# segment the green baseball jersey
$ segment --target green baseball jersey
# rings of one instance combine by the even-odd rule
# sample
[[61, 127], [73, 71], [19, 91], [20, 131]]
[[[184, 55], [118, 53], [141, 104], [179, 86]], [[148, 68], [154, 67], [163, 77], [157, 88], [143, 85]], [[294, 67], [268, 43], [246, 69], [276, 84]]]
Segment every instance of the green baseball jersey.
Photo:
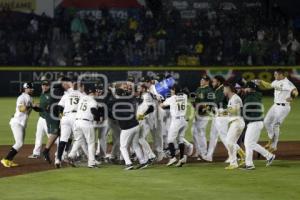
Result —
[[59, 126], [59, 120], [53, 118], [52, 115], [58, 117], [57, 110], [56, 112], [55, 105], [52, 114], [50, 113], [51, 111], [51, 107], [55, 102], [56, 104], [58, 100], [53, 98], [50, 93], [50, 90], [46, 92], [41, 94], [40, 97], [40, 116], [46, 120], [48, 131], [49, 134], [58, 134]]
[[196, 93], [195, 102], [195, 108], [196, 106], [199, 110], [198, 111], [199, 115], [205, 115], [210, 108], [210, 107], [208, 108], [204, 105], [197, 106], [196, 104], [200, 103], [207, 104], [209, 107], [209, 103], [213, 102], [215, 97], [213, 90], [210, 86], [205, 86], [197, 88]]
[[49, 107], [51, 99], [50, 92], [50, 90], [46, 92], [41, 94], [40, 97], [40, 108], [41, 110], [39, 114], [41, 116], [39, 117], [46, 118], [48, 114], [47, 111]]
[[202, 103], [209, 102], [213, 102], [215, 97], [213, 90], [210, 86], [203, 86], [205, 87], [201, 87], [197, 88], [196, 93], [195, 103]]
[[221, 85], [216, 89], [215, 88], [214, 94], [215, 92], [215, 97], [214, 102], [218, 107], [219, 108], [226, 108], [227, 106], [227, 100], [225, 96], [224, 95], [224, 91], [223, 93], [224, 87], [225, 86]]
[[244, 117], [245, 121], [248, 122], [259, 121], [263, 120], [262, 101], [262, 94], [259, 92], [250, 92], [245, 95], [243, 105], [244, 103], [244, 108], [243, 108], [245, 112]]

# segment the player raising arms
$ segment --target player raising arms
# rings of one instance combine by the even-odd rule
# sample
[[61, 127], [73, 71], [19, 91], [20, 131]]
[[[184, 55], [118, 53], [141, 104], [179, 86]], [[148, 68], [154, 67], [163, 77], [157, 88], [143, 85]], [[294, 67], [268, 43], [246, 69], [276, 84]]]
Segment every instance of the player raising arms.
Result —
[[65, 77], [62, 81], [62, 87], [64, 88], [65, 92], [58, 104], [60, 111], [63, 111], [63, 115], [60, 122], [61, 131], [59, 145], [58, 144], [58, 149], [57, 156], [55, 160], [55, 164], [56, 168], [60, 168], [61, 167], [62, 157], [64, 151], [70, 137], [73, 132], [74, 122], [75, 122], [78, 105], [80, 98], [82, 94], [79, 90], [75, 90], [74, 88], [74, 84], [72, 83], [71, 79]]
[[182, 92], [180, 87], [176, 84], [172, 87], [171, 92], [171, 97], [167, 98], [161, 105], [162, 108], [169, 106], [170, 106], [171, 123], [170, 126], [168, 134], [168, 146], [171, 156], [171, 158], [167, 164], [167, 166], [171, 166], [177, 162], [177, 158], [175, 156], [175, 148], [176, 138], [178, 143], [180, 152], [180, 159], [176, 165], [178, 167], [182, 167], [187, 161], [187, 157], [185, 154], [185, 146], [184, 141], [185, 131], [188, 123], [187, 122], [185, 116], [186, 116], [187, 106], [187, 95]]
[[14, 115], [11, 119], [9, 123], [15, 140], [15, 144], [14, 144], [9, 152], [6, 157], [1, 160], [2, 165], [7, 168], [12, 167], [16, 167], [19, 165], [12, 161], [16, 155], [20, 150], [23, 145], [25, 136], [25, 130], [27, 125], [27, 121], [32, 109], [38, 109], [36, 105], [33, 104], [33, 101], [31, 96], [33, 93], [33, 84], [31, 83], [24, 83], [23, 86], [23, 92], [17, 99], [16, 106], [16, 110]]
[[295, 98], [298, 96], [298, 90], [291, 81], [289, 81], [282, 69], [277, 69], [274, 73], [275, 80], [271, 83], [266, 82], [261, 80], [255, 80], [256, 83], [264, 88], [270, 89], [274, 89], [274, 103], [268, 112], [264, 120], [264, 124], [268, 133], [268, 136], [270, 140], [266, 147], [272, 152], [276, 151], [279, 138], [280, 130], [280, 126], [291, 110], [290, 103]]

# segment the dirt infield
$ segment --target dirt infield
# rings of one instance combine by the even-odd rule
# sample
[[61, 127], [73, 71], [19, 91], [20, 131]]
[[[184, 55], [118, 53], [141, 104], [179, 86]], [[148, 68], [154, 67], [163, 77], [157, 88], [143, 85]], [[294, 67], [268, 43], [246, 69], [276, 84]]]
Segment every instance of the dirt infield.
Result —
[[[0, 169], [0, 178], [30, 173], [55, 169], [54, 165], [50, 165], [42, 159], [28, 159], [27, 157], [31, 154], [33, 149], [33, 145], [25, 145], [21, 151], [17, 156], [15, 160], [21, 166], [14, 168], [4, 168], [1, 164]], [[300, 160], [300, 141], [296, 141], [294, 142], [280, 142], [276, 153], [277, 159], [284, 160]], [[214, 161], [224, 161], [227, 157], [227, 153], [224, 148], [222, 144], [219, 143], [216, 150], [214, 157]], [[1, 158], [6, 155], [10, 148], [10, 146], [0, 146], [0, 156]], [[201, 161], [197, 161], [191, 157], [188, 162], [203, 162]], [[52, 157], [55, 152], [51, 152]]]

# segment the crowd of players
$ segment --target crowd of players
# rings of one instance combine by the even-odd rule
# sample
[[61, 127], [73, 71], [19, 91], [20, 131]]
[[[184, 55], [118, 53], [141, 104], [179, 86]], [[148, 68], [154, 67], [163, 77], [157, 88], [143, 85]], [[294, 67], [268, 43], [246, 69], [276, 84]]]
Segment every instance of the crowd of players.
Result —
[[[185, 91], [176, 83], [169, 87], [170, 91], [169, 97], [165, 98], [155, 91], [155, 85], [159, 82], [149, 77], [144, 77], [137, 85], [131, 80], [113, 83], [106, 87], [101, 84], [75, 80], [63, 76], [56, 83], [51, 83], [47, 80], [42, 80], [42, 91], [39, 104], [34, 104], [32, 99], [33, 87], [32, 83], [24, 83], [23, 92], [17, 100], [15, 113], [10, 122], [11, 127], [15, 142], [5, 158], [1, 160], [3, 166], [8, 168], [19, 166], [13, 160], [23, 145], [28, 116], [32, 110], [39, 112], [40, 116], [37, 123], [36, 141], [33, 153], [29, 158], [36, 159], [42, 156], [49, 164], [53, 162], [49, 153], [56, 141], [57, 147], [54, 164], [56, 168], [61, 168], [64, 162], [76, 168], [82, 160], [87, 160], [88, 167], [97, 168], [104, 163], [125, 164], [125, 170], [143, 169], [156, 162], [168, 158], [167, 166], [175, 165], [180, 168], [186, 163], [189, 155], [209, 162], [213, 162], [213, 155], [219, 137], [228, 152], [228, 165], [225, 169], [235, 169], [241, 167], [248, 170], [256, 169], [253, 160], [253, 150], [266, 158], [266, 166], [271, 165], [275, 157], [279, 136], [279, 129], [281, 124], [290, 111], [290, 102], [299, 95], [297, 89], [287, 78], [283, 70], [279, 69], [274, 72], [275, 79], [271, 84], [261, 80], [253, 80], [245, 83], [244, 87], [237, 88], [226, 82], [223, 77], [218, 75], [212, 78], [205, 75], [201, 77], [199, 88], [194, 92]], [[259, 87], [274, 89], [274, 104], [263, 119], [263, 112], [262, 95], [259, 91]], [[270, 141], [265, 147], [257, 144], [264, 125], [267, 130]], [[193, 145], [184, 138], [189, 120], [193, 120], [192, 125]], [[209, 144], [206, 138], [206, 130], [209, 120], [212, 120]], [[112, 136], [112, 149], [108, 147], [108, 136], [110, 132]], [[48, 135], [48, 140], [42, 151], [43, 135]], [[153, 148], [148, 142], [147, 137], [150, 132], [153, 139]], [[241, 148], [239, 140], [244, 143], [245, 151]], [[135, 168], [134, 163], [139, 163]]]

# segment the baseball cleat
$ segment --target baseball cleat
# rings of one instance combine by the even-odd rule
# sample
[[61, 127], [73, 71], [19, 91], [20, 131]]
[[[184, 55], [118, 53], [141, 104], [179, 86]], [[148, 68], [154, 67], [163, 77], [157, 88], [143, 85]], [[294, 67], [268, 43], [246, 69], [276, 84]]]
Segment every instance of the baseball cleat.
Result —
[[271, 154], [272, 153], [278, 150], [276, 149], [278, 148], [269, 147], [268, 150]]
[[273, 154], [271, 158], [267, 160], [266, 167], [270, 166], [275, 159], [276, 156], [274, 155]]
[[241, 159], [242, 160], [244, 160], [246, 156], [244, 151], [241, 149], [240, 148], [237, 152]]
[[148, 159], [147, 163], [148, 165], [152, 165], [154, 163], [155, 159], [156, 158], [150, 158], [152, 159]]
[[177, 161], [176, 157], [173, 158], [172, 157], [166, 165], [169, 166], [170, 166], [176, 163]]
[[136, 168], [137, 169], [144, 169], [148, 167], [149, 166], [147, 162], [146, 163], [138, 165]]
[[126, 165], [124, 169], [125, 170], [133, 170], [134, 168], [134, 167], [131, 163], [130, 165]]
[[29, 155], [28, 158], [31, 159], [40, 159], [40, 155], [32, 154], [33, 155]]
[[272, 141], [270, 139], [268, 142], [264, 147], [264, 148], [269, 149], [271, 147]]
[[18, 167], [20, 165], [14, 162], [15, 161], [10, 161], [10, 166], [13, 167]]
[[202, 159], [207, 162], [212, 162], [213, 160], [211, 156], [203, 156]]
[[99, 168], [99, 166], [95, 164], [93, 165], [88, 165], [88, 168], [93, 168], [94, 169]]
[[246, 166], [240, 169], [244, 170], [254, 170], [255, 168], [255, 166]]
[[55, 160], [55, 168], [59, 169], [60, 168], [62, 167], [61, 162], [60, 160], [56, 159]]
[[187, 156], [185, 154], [182, 159], [181, 158], [175, 166], [178, 167], [182, 167], [185, 163], [186, 165], [187, 160]]
[[240, 159], [238, 162], [238, 166], [240, 167], [245, 165], [245, 160], [244, 159]]
[[4, 167], [9, 168], [11, 167], [11, 161], [6, 159], [2, 159], [1, 162], [1, 163]]
[[230, 162], [230, 158], [228, 158], [223, 162], [229, 164]]
[[236, 164], [230, 164], [229, 166], [225, 167], [225, 170], [233, 170], [238, 168], [238, 165]]

